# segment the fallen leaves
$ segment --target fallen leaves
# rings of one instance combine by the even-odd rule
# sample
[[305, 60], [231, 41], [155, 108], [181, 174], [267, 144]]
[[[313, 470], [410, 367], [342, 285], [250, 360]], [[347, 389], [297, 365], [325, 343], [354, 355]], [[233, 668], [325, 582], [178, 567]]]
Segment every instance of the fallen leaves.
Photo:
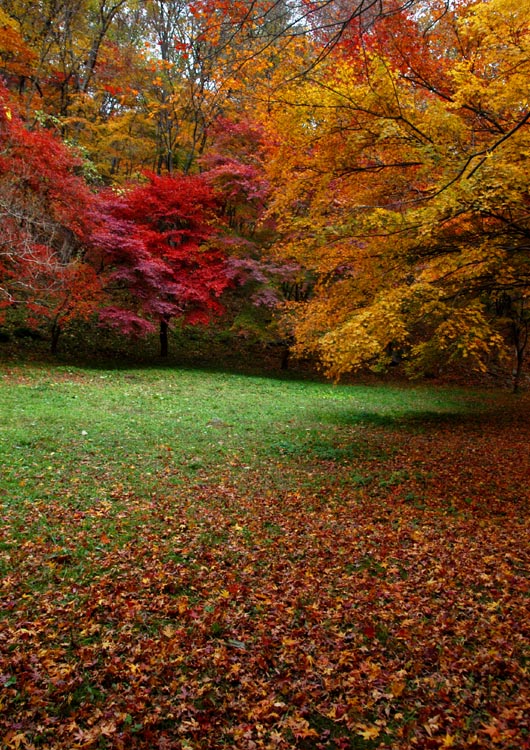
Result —
[[372, 726], [360, 725], [359, 730], [359, 734], [366, 740], [376, 739], [380, 735], [381, 731], [380, 727], [376, 726]]
[[[0, 535], [0, 556], [5, 572], [1, 585], [0, 656], [0, 735], [3, 747], [60, 750], [183, 748], [202, 750], [229, 747], [260, 750], [378, 748], [463, 748], [523, 750], [530, 731], [528, 681], [528, 509], [521, 488], [527, 487], [528, 422], [503, 418], [491, 424], [467, 422], [417, 431], [363, 426], [363, 438], [374, 450], [354, 463], [312, 462], [313, 477], [321, 473], [321, 484], [293, 491], [281, 487], [287, 473], [303, 470], [288, 458], [279, 466], [263, 465], [210, 482], [203, 478], [168, 487], [161, 473], [157, 494], [140, 496], [110, 478], [111, 492], [90, 507], [74, 508], [61, 498], [35, 499], [25, 505], [26, 531], [8, 505]], [[371, 478], [360, 484], [348, 480], [361, 474]]]

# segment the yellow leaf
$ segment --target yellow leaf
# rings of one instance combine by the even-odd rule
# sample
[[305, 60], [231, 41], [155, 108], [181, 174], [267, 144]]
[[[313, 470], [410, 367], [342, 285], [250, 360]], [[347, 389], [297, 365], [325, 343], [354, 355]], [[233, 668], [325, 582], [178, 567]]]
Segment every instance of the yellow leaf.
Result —
[[407, 684], [402, 680], [394, 680], [391, 684], [390, 688], [391, 692], [394, 697], [399, 697], [403, 692]]
[[453, 736], [448, 734], [446, 734], [442, 742], [442, 747], [453, 747], [455, 744], [455, 740]]
[[318, 737], [318, 733], [309, 725], [308, 721], [301, 717], [296, 715], [289, 718], [286, 722], [286, 724], [292, 732], [296, 738], [300, 738], [303, 739], [311, 737]]
[[16, 749], [21, 748], [22, 742], [25, 747], [27, 743], [26, 736], [24, 733], [18, 733], [10, 737], [9, 746]]
[[178, 611], [181, 615], [187, 611], [188, 609], [188, 598], [185, 596], [179, 599], [177, 606]]
[[374, 739], [378, 737], [381, 731], [379, 727], [374, 725], [372, 726], [363, 725], [366, 727], [360, 731], [359, 730], [359, 734], [366, 740]]

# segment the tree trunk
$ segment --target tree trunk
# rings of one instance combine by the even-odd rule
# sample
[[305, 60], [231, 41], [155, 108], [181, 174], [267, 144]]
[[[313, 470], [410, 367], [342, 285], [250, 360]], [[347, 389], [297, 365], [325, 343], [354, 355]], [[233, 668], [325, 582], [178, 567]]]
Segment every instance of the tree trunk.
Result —
[[57, 354], [59, 337], [61, 333], [61, 329], [60, 324], [56, 321], [54, 321], [51, 331], [51, 352], [53, 355]]
[[160, 357], [168, 357], [168, 320], [160, 320]]
[[528, 342], [529, 328], [528, 321], [524, 319], [522, 308], [521, 313], [521, 323], [513, 322], [512, 325], [512, 331], [515, 353], [515, 364], [513, 372], [513, 393], [517, 393], [519, 390], [521, 376], [523, 368], [524, 353]]
[[513, 393], [518, 393], [519, 389], [521, 376], [523, 367], [524, 349], [517, 346], [515, 349], [516, 358], [515, 365], [513, 372]]

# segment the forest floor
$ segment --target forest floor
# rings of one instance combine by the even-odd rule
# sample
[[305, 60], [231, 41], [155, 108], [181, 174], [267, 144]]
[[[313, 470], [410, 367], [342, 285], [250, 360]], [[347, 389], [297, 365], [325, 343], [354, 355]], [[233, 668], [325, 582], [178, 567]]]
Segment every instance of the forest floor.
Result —
[[340, 385], [181, 368], [97, 368], [9, 363], [0, 369], [0, 498], [3, 520], [0, 530], [0, 748], [151, 750], [369, 749], [487, 748], [522, 750], [530, 747], [530, 698], [528, 672], [530, 641], [529, 595], [530, 397], [499, 390], [381, 384]]

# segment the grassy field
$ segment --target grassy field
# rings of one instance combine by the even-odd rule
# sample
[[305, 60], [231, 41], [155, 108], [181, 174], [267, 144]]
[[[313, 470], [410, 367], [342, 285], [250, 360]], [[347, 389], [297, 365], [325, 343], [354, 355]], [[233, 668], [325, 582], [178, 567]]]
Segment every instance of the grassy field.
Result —
[[497, 391], [379, 385], [333, 385], [305, 380], [264, 378], [189, 369], [99, 369], [5, 365], [0, 376], [0, 497], [4, 519], [0, 533], [0, 747], [5, 748], [214, 749], [497, 748], [519, 750], [530, 747], [528, 672], [529, 624], [528, 500], [530, 493], [530, 398]]

